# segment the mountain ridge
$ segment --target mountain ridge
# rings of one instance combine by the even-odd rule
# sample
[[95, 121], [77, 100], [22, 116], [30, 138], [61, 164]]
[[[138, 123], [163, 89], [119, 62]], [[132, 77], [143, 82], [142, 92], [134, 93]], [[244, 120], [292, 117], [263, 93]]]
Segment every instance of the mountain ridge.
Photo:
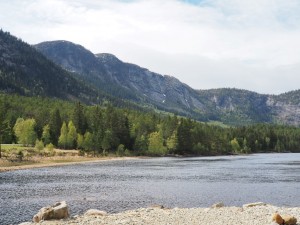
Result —
[[[300, 125], [300, 120], [298, 114], [299, 110], [298, 101], [296, 96], [300, 95], [300, 91], [298, 90], [277, 95], [261, 94], [251, 91], [233, 88], [225, 88], [202, 90], [196, 90], [183, 83], [176, 78], [168, 75], [162, 75], [158, 73], [152, 72], [147, 69], [131, 63], [123, 62], [114, 55], [109, 53], [100, 53], [94, 54], [88, 50], [85, 50], [94, 55], [93, 61], [98, 60], [97, 64], [99, 65], [98, 76], [105, 80], [105, 82], [124, 90], [130, 91], [136, 98], [126, 98], [130, 100], [136, 101], [140, 104], [149, 104], [162, 110], [171, 112], [190, 117], [204, 121], [215, 120], [234, 125], [257, 123], [284, 123], [292, 125]], [[45, 49], [43, 42], [34, 46], [52, 60], [64, 67], [63, 61], [59, 61], [57, 57], [51, 53], [51, 44], [47, 46], [50, 49]], [[74, 70], [82, 73], [79, 67]], [[51, 43], [55, 48], [56, 41]], [[78, 51], [75, 55], [81, 55]], [[56, 54], [65, 54], [63, 53], [56, 52]], [[64, 51], [62, 47], [59, 51]], [[84, 69], [89, 70], [88, 66]]]
[[139, 107], [156, 109], [192, 118], [201, 121], [219, 121], [231, 125], [243, 125], [257, 123], [276, 123], [294, 125], [300, 125], [300, 90], [296, 90], [277, 95], [260, 94], [256, 92], [232, 88], [226, 88], [203, 90], [196, 90], [183, 83], [174, 77], [153, 72], [147, 69], [131, 63], [125, 63], [112, 54], [108, 53], [101, 53], [95, 54], [80, 45], [65, 40], [43, 42], [32, 47], [19, 39], [12, 36], [8, 33], [1, 31], [0, 36], [0, 91], [7, 93], [17, 93], [32, 96], [46, 96], [71, 100], [77, 100], [92, 104], [96, 103], [105, 98], [115, 101], [128, 101]]

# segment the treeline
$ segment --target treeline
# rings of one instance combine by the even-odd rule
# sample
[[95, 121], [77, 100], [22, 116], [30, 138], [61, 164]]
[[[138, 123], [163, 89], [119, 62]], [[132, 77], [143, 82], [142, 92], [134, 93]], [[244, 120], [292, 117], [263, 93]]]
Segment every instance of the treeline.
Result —
[[5, 95], [0, 95], [0, 140], [4, 143], [19, 143], [25, 145], [37, 145], [41, 146], [52, 145], [64, 149], [79, 149], [82, 153], [97, 154], [115, 153], [119, 155], [149, 155], [158, 156], [171, 154], [186, 155], [211, 155], [268, 152], [280, 152], [285, 151], [300, 152], [300, 128], [296, 127], [262, 124], [240, 127], [227, 128], [209, 125], [186, 118], [178, 117], [174, 115], [160, 114], [113, 107], [109, 104], [98, 106], [85, 106], [78, 102], [73, 103], [43, 98], [33, 98]]

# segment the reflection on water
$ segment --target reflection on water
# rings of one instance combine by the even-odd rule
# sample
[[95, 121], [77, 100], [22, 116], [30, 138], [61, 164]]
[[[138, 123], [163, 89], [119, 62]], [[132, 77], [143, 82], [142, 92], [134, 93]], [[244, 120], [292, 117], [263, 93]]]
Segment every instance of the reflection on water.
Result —
[[0, 173], [0, 224], [16, 223], [31, 220], [32, 216], [42, 207], [53, 203], [57, 201], [66, 200], [69, 205], [73, 215], [81, 213], [91, 208], [96, 208], [110, 212], [118, 212], [133, 208], [146, 207], [153, 204], [160, 204], [170, 207], [206, 207], [221, 201], [228, 205], [240, 205], [251, 202], [261, 201], [277, 205], [300, 206], [300, 154], [257, 154], [259, 155], [186, 158], [166, 158], [142, 159], [94, 163], [16, 171]]

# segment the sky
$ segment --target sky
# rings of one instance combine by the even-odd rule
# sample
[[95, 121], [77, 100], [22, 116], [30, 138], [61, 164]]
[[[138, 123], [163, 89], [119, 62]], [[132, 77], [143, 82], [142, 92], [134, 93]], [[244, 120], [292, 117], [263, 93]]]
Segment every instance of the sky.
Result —
[[300, 0], [71, 0], [0, 0], [0, 27], [30, 44], [36, 44], [44, 41], [59, 40], [67, 40], [83, 46], [94, 53], [110, 53], [115, 55], [122, 61], [136, 64], [157, 73], [174, 76], [183, 82], [196, 89], [205, 89], [229, 87], [249, 90], [265, 94], [277, 94], [300, 89]]

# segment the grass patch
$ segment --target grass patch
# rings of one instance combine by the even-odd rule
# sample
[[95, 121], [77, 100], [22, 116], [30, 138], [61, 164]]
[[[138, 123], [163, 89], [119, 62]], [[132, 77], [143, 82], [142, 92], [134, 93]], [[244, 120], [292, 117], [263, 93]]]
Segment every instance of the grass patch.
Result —
[[5, 151], [16, 150], [34, 150], [34, 147], [27, 147], [17, 144], [2, 144], [1, 147], [2, 151], [3, 151], [7, 152]]

